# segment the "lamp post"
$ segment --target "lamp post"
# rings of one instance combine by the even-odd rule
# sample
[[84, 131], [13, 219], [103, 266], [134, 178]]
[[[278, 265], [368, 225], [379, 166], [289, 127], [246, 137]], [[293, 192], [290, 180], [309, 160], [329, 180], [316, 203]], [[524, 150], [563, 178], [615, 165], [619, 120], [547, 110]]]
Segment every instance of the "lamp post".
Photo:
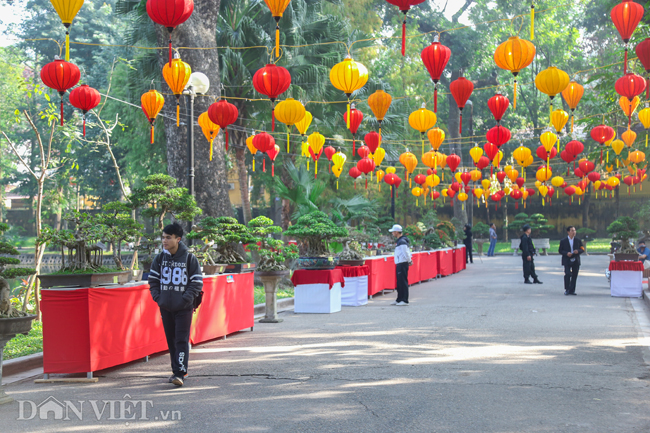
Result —
[[[188, 191], [191, 196], [195, 195], [194, 186], [194, 180], [195, 176], [194, 169], [194, 99], [196, 95], [206, 94], [210, 86], [209, 78], [204, 74], [200, 72], [193, 72], [182, 94], [188, 95], [190, 100], [188, 114]], [[189, 221], [189, 231], [191, 231], [193, 222]]]

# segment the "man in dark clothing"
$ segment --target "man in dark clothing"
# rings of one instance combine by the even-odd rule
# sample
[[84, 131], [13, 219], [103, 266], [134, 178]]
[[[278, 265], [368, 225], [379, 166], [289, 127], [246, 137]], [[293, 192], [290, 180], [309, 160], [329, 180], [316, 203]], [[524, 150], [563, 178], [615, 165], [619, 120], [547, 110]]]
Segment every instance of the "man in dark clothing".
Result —
[[[521, 239], [520, 247], [522, 251], [524, 282], [526, 284], [542, 284], [535, 271], [534, 261], [533, 256], [534, 258], [535, 251], [532, 240], [530, 237], [531, 227], [527, 224], [522, 227], [523, 232]], [[532, 275], [533, 281], [528, 280]]]
[[468, 224], [466, 224], [464, 229], [465, 235], [464, 244], [466, 248], [466, 265], [469, 261], [469, 263], [473, 263], [472, 250], [472, 239], [473, 235], [471, 230], [471, 226]]
[[580, 239], [575, 237], [576, 233], [575, 227], [569, 226], [567, 229], [568, 236], [560, 241], [558, 253], [562, 255], [562, 264], [564, 267], [564, 286], [565, 290], [564, 295], [576, 295], [575, 291], [577, 278], [581, 262], [580, 260], [580, 256], [585, 250]]
[[408, 278], [409, 266], [411, 262], [411, 253], [409, 247], [409, 239], [402, 234], [402, 227], [396, 224], [389, 230], [397, 240], [394, 259], [396, 267], [396, 290], [398, 295], [396, 301], [392, 303], [392, 305], [403, 306], [409, 306], [409, 293]]
[[173, 375], [169, 378], [169, 382], [179, 386], [183, 385], [187, 369], [189, 357], [189, 336], [193, 313], [194, 299], [201, 292], [203, 284], [202, 274], [198, 260], [181, 241], [183, 234], [183, 229], [177, 222], [163, 228], [162, 238], [163, 252], [157, 255], [152, 263], [148, 281], [152, 298], [159, 305], [170, 355]]

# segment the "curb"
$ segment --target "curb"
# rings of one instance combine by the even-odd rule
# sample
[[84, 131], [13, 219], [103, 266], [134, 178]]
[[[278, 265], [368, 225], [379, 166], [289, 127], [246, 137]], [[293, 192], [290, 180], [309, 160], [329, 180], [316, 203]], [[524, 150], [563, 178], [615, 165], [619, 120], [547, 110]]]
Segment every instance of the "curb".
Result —
[[34, 354], [33, 354], [8, 360], [2, 362], [2, 372], [3, 376], [8, 376], [43, 367], [43, 352], [39, 352]]
[[[292, 310], [294, 306], [294, 298], [293, 297], [289, 298], [277, 299], [277, 308], [278, 312]], [[265, 303], [261, 304], [254, 305], [254, 316], [256, 319], [265, 316]]]

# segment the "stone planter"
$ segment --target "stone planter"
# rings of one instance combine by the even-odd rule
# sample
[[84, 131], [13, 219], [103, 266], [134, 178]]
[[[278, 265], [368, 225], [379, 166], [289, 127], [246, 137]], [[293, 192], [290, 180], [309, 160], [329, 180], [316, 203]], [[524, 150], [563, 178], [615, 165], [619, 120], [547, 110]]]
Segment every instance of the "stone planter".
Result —
[[262, 282], [265, 290], [265, 317], [259, 320], [260, 323], [279, 323], [283, 321], [283, 319], [278, 318], [277, 311], [277, 286], [280, 281], [289, 274], [289, 270], [283, 270], [281, 271], [257, 271], [255, 272]]
[[239, 273], [252, 272], [254, 271], [256, 266], [255, 263], [241, 263], [237, 264], [227, 264], [224, 273]]
[[343, 260], [339, 259], [338, 266], [362, 266], [366, 263], [364, 259], [358, 260]]
[[36, 317], [35, 315], [29, 315], [29, 316], [13, 318], [0, 318], [0, 404], [11, 403], [13, 399], [5, 394], [2, 384], [2, 371], [3, 351], [6, 343], [18, 334], [27, 334], [31, 328], [32, 322]]
[[334, 269], [339, 259], [329, 256], [331, 257], [302, 257], [298, 258], [296, 265], [299, 269], [318, 270], [325, 270]]
[[218, 264], [214, 265], [204, 265], [202, 266], [202, 270], [203, 274], [208, 275], [215, 275], [224, 273], [228, 265], [226, 264]]
[[633, 254], [625, 253], [615, 253], [614, 255], [615, 261], [638, 261], [638, 257], [639, 257], [638, 253]]
[[42, 288], [58, 287], [73, 287], [78, 286], [91, 287], [116, 284], [124, 284], [131, 280], [132, 275], [132, 271], [116, 271], [116, 272], [88, 274], [54, 274], [38, 275]]
[[477, 245], [477, 252], [479, 256], [483, 255], [483, 246], [485, 243], [489, 243], [489, 240], [485, 239], [475, 239], [475, 241]]
[[144, 270], [132, 270], [132, 276], [131, 274], [132, 281], [134, 281], [138, 282], [142, 280]]

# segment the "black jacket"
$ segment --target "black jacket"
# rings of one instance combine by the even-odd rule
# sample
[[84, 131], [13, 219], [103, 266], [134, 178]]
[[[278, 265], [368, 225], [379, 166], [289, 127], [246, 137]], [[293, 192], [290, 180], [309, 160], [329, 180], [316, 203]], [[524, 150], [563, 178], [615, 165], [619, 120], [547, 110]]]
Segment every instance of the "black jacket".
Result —
[[151, 294], [153, 299], [162, 309], [174, 312], [192, 308], [194, 299], [202, 289], [203, 285], [201, 269], [197, 258], [189, 252], [183, 242], [179, 242], [178, 250], [173, 256], [166, 250], [156, 256], [152, 264], [148, 279]]
[[530, 255], [532, 260], [535, 253], [535, 249], [532, 240], [529, 236], [524, 233], [522, 235], [520, 239], [521, 239], [520, 247], [522, 251], [522, 258], [526, 259]]
[[471, 230], [472, 229], [464, 228], [465, 236], [466, 236], [463, 242], [466, 246], [471, 245], [472, 245], [472, 240], [473, 234]]
[[[562, 255], [562, 265], [565, 266], [571, 264], [571, 260], [573, 257], [577, 261], [577, 265], [580, 266], [580, 256], [585, 250], [580, 239], [574, 236], [573, 243], [573, 249], [572, 251], [570, 247], [569, 238], [567, 237], [560, 241], [558, 253]], [[566, 255], [574, 250], [578, 250], [578, 254], [571, 257], [569, 257]]]

